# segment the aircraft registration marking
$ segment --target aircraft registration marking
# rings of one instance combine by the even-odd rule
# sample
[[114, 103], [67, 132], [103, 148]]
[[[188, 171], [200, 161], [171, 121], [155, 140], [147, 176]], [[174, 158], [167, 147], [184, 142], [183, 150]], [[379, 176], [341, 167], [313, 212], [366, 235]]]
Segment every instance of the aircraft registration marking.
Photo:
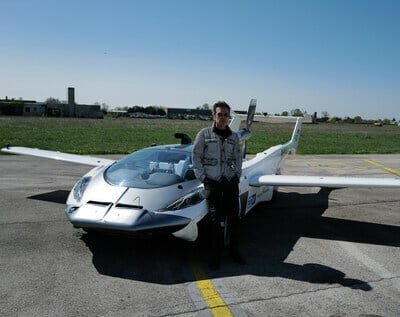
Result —
[[211, 280], [209, 279], [204, 271], [198, 263], [192, 261], [191, 265], [193, 274], [196, 280], [196, 284], [200, 292], [210, 311], [213, 316], [229, 317], [233, 317], [233, 314], [221, 296], [218, 292]]
[[400, 176], [400, 171], [398, 171], [392, 168], [387, 167], [384, 165], [378, 162], [376, 162], [372, 160], [365, 159], [364, 161], [368, 163], [377, 167], [383, 168], [385, 170], [393, 174]]

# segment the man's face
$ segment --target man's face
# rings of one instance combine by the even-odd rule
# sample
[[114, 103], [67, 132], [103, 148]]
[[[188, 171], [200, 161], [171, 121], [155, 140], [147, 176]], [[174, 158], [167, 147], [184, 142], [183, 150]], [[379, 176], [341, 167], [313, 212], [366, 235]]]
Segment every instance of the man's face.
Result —
[[225, 107], [217, 107], [213, 117], [215, 124], [218, 129], [225, 129], [227, 126], [229, 122], [230, 117], [230, 113], [228, 109]]

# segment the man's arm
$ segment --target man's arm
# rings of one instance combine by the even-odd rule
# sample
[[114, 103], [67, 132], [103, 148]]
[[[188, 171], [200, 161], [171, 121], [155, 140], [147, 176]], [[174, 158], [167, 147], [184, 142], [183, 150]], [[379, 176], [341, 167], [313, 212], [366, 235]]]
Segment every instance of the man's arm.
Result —
[[205, 140], [204, 135], [201, 130], [197, 135], [193, 146], [192, 156], [193, 164], [193, 168], [196, 178], [200, 179], [202, 182], [205, 178], [204, 169], [202, 162], [202, 158], [204, 153]]
[[236, 161], [235, 168], [235, 173], [240, 181], [240, 178], [242, 170], [242, 154], [239, 139], [240, 138], [236, 137], [235, 147], [234, 152], [235, 150], [235, 163]]

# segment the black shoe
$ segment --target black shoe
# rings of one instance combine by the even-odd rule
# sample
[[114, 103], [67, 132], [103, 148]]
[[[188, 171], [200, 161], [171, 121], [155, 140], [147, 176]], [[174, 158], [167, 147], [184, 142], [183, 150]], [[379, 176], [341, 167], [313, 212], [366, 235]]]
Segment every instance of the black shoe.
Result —
[[213, 260], [209, 262], [208, 267], [212, 270], [216, 270], [220, 268], [220, 261], [218, 260]]
[[237, 252], [231, 252], [230, 255], [234, 262], [239, 263], [237, 264], [242, 264], [242, 265], [246, 264], [246, 262], [243, 256], [242, 256]]

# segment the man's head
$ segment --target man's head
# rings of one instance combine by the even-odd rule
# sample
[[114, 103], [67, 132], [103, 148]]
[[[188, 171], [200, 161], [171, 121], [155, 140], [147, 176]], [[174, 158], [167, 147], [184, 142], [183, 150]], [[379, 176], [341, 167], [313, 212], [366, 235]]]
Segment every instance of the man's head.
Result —
[[222, 101], [217, 101], [213, 106], [213, 119], [215, 123], [215, 126], [219, 129], [225, 129], [228, 125], [230, 117], [230, 107], [226, 102]]

